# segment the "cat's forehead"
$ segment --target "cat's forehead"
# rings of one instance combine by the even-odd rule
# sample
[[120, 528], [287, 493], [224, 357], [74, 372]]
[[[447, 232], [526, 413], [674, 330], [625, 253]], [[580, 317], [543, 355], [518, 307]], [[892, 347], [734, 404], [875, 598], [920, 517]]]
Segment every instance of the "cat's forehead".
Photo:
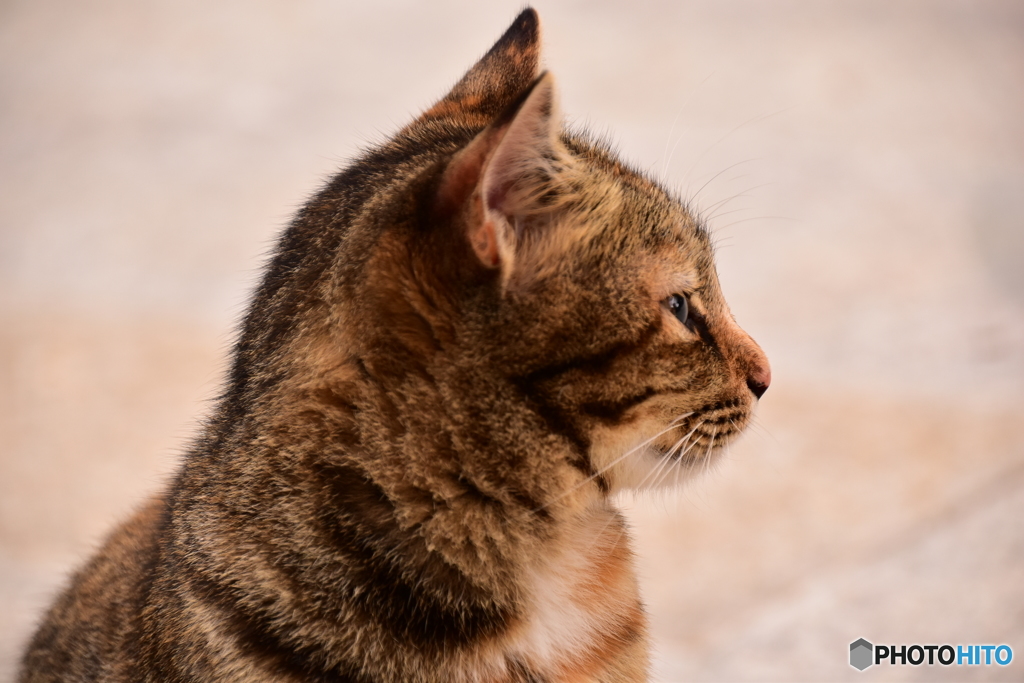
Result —
[[621, 161], [607, 144], [585, 133], [576, 132], [562, 139], [575, 156], [589, 167], [592, 182], [610, 184], [616, 186], [624, 227], [634, 229], [649, 242], [710, 250], [710, 237], [707, 229], [696, 215], [692, 213], [682, 200], [669, 191], [657, 180]]
[[685, 206], [658, 187], [658, 191], [650, 191], [645, 195], [638, 195], [633, 202], [624, 202], [623, 228], [637, 232], [642, 245], [637, 254], [641, 279], [647, 292], [660, 299], [675, 293], [703, 291], [714, 297], [717, 279], [714, 272], [713, 251], [708, 231]]
[[[603, 241], [607, 250], [620, 250], [625, 256], [634, 255], [652, 263], [661, 263], [665, 272], [686, 270], [698, 275], [713, 265], [713, 250], [709, 231], [695, 214], [678, 198], [668, 191], [657, 181], [625, 165], [604, 149], [601, 154], [588, 157], [586, 161], [595, 172], [593, 182], [613, 185], [616, 191], [602, 193], [604, 197], [615, 196], [614, 219], [606, 222]], [[585, 207], [592, 215], [603, 212], [601, 206]]]
[[662, 210], [655, 216], [648, 213], [635, 214], [630, 227], [644, 235], [645, 247], [643, 257], [648, 288], [659, 297], [678, 292], [689, 292], [705, 288], [714, 281], [713, 251], [708, 231], [681, 203], [669, 198], [660, 202]]

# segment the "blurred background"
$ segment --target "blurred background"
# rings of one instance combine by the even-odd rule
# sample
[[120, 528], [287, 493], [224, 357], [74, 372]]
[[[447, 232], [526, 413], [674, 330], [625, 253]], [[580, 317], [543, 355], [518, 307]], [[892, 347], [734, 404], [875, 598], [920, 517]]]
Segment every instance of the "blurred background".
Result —
[[[770, 2], [732, 0], [625, 3], [539, 0], [548, 66], [559, 80], [566, 117], [611, 139], [627, 159], [689, 196], [717, 234], [720, 276], [738, 321], [765, 347], [775, 378], [754, 426], [715, 472], [678, 493], [622, 499], [634, 524], [640, 574], [655, 638], [657, 680], [1023, 680], [1024, 664], [1024, 4], [1017, 2]], [[87, 557], [116, 522], [163, 484], [217, 391], [234, 328], [273, 240], [305, 198], [362, 147], [384, 138], [440, 96], [494, 42], [521, 7], [520, 0], [355, 3], [283, 0], [2, 0], [0, 21], [0, 681], [11, 679], [19, 650], [68, 571]], [[874, 643], [1010, 644], [1016, 655], [1010, 667], [874, 667], [861, 674], [847, 665], [849, 643], [861, 636]]]

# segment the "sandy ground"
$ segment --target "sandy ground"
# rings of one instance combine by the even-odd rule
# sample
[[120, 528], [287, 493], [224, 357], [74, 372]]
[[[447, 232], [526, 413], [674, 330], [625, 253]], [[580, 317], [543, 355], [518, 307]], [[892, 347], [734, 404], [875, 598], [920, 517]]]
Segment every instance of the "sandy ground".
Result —
[[[764, 2], [752, 1], [622, 3], [540, 2], [549, 66], [558, 79], [569, 120], [609, 136], [633, 162], [682, 190], [717, 230], [721, 278], [737, 318], [767, 350], [775, 375], [754, 427], [716, 470], [678, 494], [622, 500], [631, 517], [657, 650], [657, 680], [1024, 680], [1024, 5], [1013, 2]], [[440, 95], [501, 32], [520, 7], [517, 2], [209, 2], [7, 0], [0, 8], [0, 681], [8, 679], [33, 622], [66, 575], [131, 507], [160, 487], [216, 391], [233, 329], [272, 238], [307, 194], [364, 144], [380, 139]], [[874, 667], [861, 674], [847, 665], [848, 645], [861, 636], [875, 643], [1008, 643], [1016, 654], [1008, 667]]]

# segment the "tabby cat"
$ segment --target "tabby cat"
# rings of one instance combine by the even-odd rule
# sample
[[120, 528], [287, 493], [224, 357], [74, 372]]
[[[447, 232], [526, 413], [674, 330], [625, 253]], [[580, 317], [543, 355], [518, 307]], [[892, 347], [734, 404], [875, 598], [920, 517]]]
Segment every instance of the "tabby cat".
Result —
[[708, 232], [678, 200], [585, 135], [562, 130], [553, 76], [539, 71], [539, 18], [527, 8], [483, 58], [434, 107], [334, 177], [298, 214], [281, 239], [243, 324], [224, 394], [169, 489], [118, 529], [53, 606], [26, 651], [20, 681], [221, 681], [387, 682], [640, 681], [648, 676], [646, 622], [623, 518], [609, 499], [614, 491], [680, 481], [699, 469], [743, 429], [771, 377], [762, 350], [734, 323], [717, 284]]

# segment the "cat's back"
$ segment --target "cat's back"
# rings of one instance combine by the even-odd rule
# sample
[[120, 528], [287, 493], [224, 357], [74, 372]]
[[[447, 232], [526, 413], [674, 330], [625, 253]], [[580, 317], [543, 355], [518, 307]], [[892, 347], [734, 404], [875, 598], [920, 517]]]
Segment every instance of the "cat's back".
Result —
[[139, 632], [138, 623], [148, 593], [152, 570], [159, 553], [159, 535], [166, 518], [166, 504], [162, 498], [154, 498], [110, 536], [99, 553], [71, 579], [71, 583], [47, 614], [26, 651], [19, 683], [70, 682], [102, 680], [113, 681], [130, 681], [132, 639]]

